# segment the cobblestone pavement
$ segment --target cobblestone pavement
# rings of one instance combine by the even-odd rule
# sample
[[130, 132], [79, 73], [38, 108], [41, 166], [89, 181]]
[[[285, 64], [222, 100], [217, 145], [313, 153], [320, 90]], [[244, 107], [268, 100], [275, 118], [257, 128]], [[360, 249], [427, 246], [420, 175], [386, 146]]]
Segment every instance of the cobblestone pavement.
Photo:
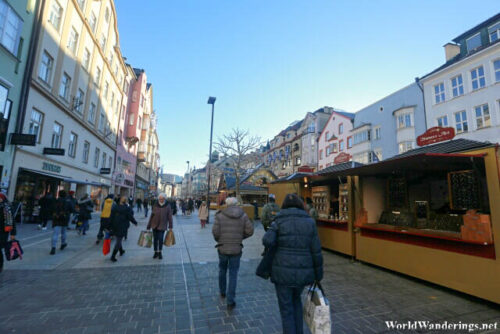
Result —
[[[195, 217], [175, 217], [174, 228], [177, 242], [175, 246], [164, 250], [163, 261], [152, 259], [153, 250], [137, 247], [136, 240], [147, 222], [141, 219], [139, 228], [132, 226], [129, 233], [129, 240], [124, 243], [126, 253], [114, 264], [102, 255], [100, 246], [94, 244], [98, 224], [93, 223], [88, 236], [78, 236], [75, 231], [69, 231], [68, 248], [49, 256], [50, 231], [38, 231], [34, 225], [21, 225], [19, 236], [25, 251], [24, 260], [6, 263], [6, 268], [0, 276], [0, 333], [262, 333], [281, 333], [281, 324], [273, 284], [254, 275], [262, 249], [260, 243], [264, 231], [258, 226], [253, 237], [246, 240], [238, 281], [236, 309], [229, 313], [217, 292], [217, 256], [210, 231], [211, 225], [202, 230]], [[484, 323], [497, 322], [500, 328], [500, 307], [471, 297], [358, 262], [330, 252], [325, 252], [325, 276], [323, 284], [332, 304], [333, 333], [374, 333], [389, 332], [384, 322], [390, 320], [405, 321], [416, 320]], [[410, 334], [418, 331], [403, 331]]]

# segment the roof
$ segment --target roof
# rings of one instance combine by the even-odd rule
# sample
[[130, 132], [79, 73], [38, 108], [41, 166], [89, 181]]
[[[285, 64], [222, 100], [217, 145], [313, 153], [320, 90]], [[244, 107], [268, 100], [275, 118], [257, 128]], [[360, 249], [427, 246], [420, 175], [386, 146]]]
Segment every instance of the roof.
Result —
[[133, 69], [133, 70], [136, 76], [139, 77], [144, 71], [144, 69], [134, 68]]
[[356, 130], [365, 126], [371, 126], [371, 123], [363, 123], [359, 125], [360, 126], [355, 127], [349, 131], [351, 131], [351, 132]]
[[[264, 163], [260, 163], [254, 168], [253, 168], [246, 173], [246, 174], [242, 176], [240, 183], [243, 183], [259, 170], [264, 167], [265, 167]], [[271, 170], [267, 169], [266, 169], [270, 174], [276, 178], [277, 178], [276, 176]]]
[[334, 110], [334, 113], [336, 113], [351, 119], [352, 121], [355, 117], [355, 114], [353, 113], [341, 111]]
[[470, 35], [478, 30], [488, 26], [497, 21], [500, 20], [500, 13], [499, 13], [486, 20], [472, 28], [466, 31], [455, 38], [454, 37], [453, 42], [458, 43], [462, 40], [469, 35]]
[[287, 176], [283, 177], [272, 182], [273, 183], [281, 183], [285, 182], [290, 181], [301, 179], [304, 177], [307, 177], [312, 175], [312, 173], [309, 173], [297, 172]]
[[314, 175], [321, 175], [333, 173], [341, 171], [352, 168], [355, 168], [363, 166], [363, 164], [353, 161], [343, 163], [334, 165], [321, 170], [315, 173]]

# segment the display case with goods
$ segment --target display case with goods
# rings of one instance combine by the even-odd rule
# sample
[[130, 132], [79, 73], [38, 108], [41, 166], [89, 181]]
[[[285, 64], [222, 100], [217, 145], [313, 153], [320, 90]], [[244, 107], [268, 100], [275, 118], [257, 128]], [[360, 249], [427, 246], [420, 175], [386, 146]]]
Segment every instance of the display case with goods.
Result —
[[312, 187], [312, 197], [313, 205], [316, 210], [318, 214], [318, 218], [325, 219], [329, 219], [330, 207], [330, 188], [327, 186], [319, 186], [315, 187]]
[[339, 215], [338, 220], [347, 222], [349, 219], [349, 188], [347, 183], [344, 183], [339, 185]]

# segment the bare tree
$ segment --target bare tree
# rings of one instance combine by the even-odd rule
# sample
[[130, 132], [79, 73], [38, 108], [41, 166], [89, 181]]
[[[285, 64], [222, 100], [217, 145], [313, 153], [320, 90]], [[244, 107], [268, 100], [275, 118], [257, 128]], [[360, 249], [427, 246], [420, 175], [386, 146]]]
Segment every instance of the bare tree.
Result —
[[237, 128], [233, 128], [230, 133], [218, 138], [214, 145], [217, 150], [224, 155], [232, 158], [228, 160], [231, 165], [235, 179], [235, 188], [236, 196], [241, 203], [240, 188], [240, 181], [241, 177], [244, 172], [243, 167], [248, 165], [248, 164], [259, 160], [259, 154], [252, 154], [252, 152], [259, 148], [262, 142], [260, 137], [256, 136], [251, 136], [248, 130], [244, 130]]

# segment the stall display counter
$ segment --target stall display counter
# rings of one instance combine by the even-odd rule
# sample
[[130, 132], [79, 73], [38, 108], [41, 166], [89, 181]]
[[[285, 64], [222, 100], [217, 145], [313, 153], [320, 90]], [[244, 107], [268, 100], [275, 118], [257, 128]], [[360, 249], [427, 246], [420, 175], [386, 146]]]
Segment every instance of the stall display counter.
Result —
[[327, 219], [321, 218], [317, 218], [316, 221], [318, 226], [321, 227], [329, 228], [338, 230], [347, 231], [348, 231], [348, 221], [344, 220]]

